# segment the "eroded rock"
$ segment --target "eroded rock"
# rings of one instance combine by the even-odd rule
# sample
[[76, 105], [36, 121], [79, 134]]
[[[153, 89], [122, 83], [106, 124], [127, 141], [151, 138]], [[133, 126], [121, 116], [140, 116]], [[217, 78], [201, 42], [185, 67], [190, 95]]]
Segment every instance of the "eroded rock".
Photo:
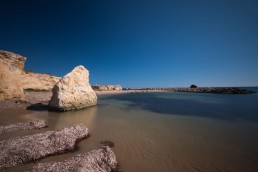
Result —
[[31, 91], [43, 91], [52, 90], [53, 86], [62, 78], [54, 76], [53, 76], [49, 74], [43, 74], [31, 72], [26, 72], [21, 76], [22, 78], [22, 86], [24, 90]]
[[4, 126], [0, 126], [0, 134], [12, 131], [24, 130], [37, 129], [43, 128], [47, 126], [45, 122], [46, 121], [40, 120], [36, 120], [34, 121], [25, 122], [21, 123], [17, 123]]
[[108, 146], [104, 146], [102, 149], [96, 150], [83, 154], [77, 155], [63, 162], [62, 162], [40, 163], [31, 170], [28, 172], [34, 172], [43, 171], [54, 172], [58, 171], [59, 172], [108, 172], [115, 171], [116, 167], [117, 167], [117, 163], [115, 155], [112, 151]]
[[86, 69], [82, 66], [76, 66], [71, 72], [66, 75], [53, 87], [52, 92], [53, 94], [51, 99], [49, 103], [49, 110], [64, 111], [72, 110], [77, 109], [81, 109], [90, 106], [96, 105], [97, 101], [97, 97], [95, 93], [92, 89], [89, 83], [89, 73], [87, 69]]
[[22, 88], [21, 75], [23, 71], [26, 58], [21, 56], [21, 55], [16, 54], [6, 51], [0, 50], [0, 100], [3, 100], [13, 98], [20, 98], [24, 97], [24, 93]]
[[61, 130], [57, 131], [48, 131], [44, 133], [20, 137], [15, 138], [2, 141], [0, 141], [0, 169], [8, 168], [16, 165], [25, 163], [37, 160], [37, 159], [42, 158], [49, 155], [55, 154], [62, 153], [66, 151], [74, 149], [77, 141], [88, 136], [88, 130], [85, 125], [81, 124], [77, 124], [69, 128], [65, 128]]

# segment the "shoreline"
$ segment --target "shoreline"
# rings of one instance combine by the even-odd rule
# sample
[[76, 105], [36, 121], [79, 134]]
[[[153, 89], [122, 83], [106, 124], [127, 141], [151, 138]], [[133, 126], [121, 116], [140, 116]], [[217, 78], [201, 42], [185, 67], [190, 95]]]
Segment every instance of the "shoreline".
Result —
[[[114, 95], [118, 94], [139, 93], [150, 93], [171, 92], [175, 92], [196, 93], [200, 93], [221, 94], [255, 94], [256, 92], [244, 89], [237, 88], [231, 87], [227, 88], [221, 87], [202, 87], [198, 88], [147, 88], [137, 89], [115, 90], [104, 90], [102, 91], [98, 90], [94, 90], [97, 96], [100, 95]], [[52, 91], [51, 90], [47, 91], [35, 91], [31, 90], [33, 91], [24, 91], [25, 95], [25, 98], [13, 98], [5, 100], [1, 100], [0, 103], [0, 112], [1, 112], [5, 111], [2, 109], [10, 109], [8, 108], [16, 109], [31, 110], [39, 108], [43, 108], [47, 110], [48, 103], [50, 100], [52, 95]]]

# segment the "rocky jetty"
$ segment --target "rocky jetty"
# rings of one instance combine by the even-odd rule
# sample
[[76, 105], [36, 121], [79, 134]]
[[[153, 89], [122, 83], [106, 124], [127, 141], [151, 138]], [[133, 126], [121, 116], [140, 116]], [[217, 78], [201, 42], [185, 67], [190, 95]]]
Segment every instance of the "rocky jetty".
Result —
[[93, 85], [92, 88], [93, 89], [97, 91], [121, 91], [122, 89], [123, 88], [119, 85]]
[[156, 92], [160, 91], [171, 92], [183, 92], [200, 93], [206, 93], [223, 94], [252, 94], [257, 92], [255, 92], [250, 90], [237, 88], [238, 87], [197, 87], [196, 85], [196, 88], [136, 88], [138, 89], [132, 88], [126, 88], [126, 92]]
[[0, 126], [0, 134], [1, 134], [12, 131], [25, 130], [38, 129], [43, 128], [48, 126], [46, 125], [45, 121], [41, 120], [36, 120], [34, 121], [25, 122], [21, 123], [17, 123], [4, 126]]
[[26, 58], [20, 55], [5, 51], [1, 50], [0, 51], [0, 100], [3, 100], [13, 98], [19, 98], [24, 97], [24, 94], [21, 79], [21, 74], [23, 73], [24, 65]]
[[253, 91], [232, 87], [228, 88], [220, 87], [199, 87], [197, 88], [181, 88], [171, 89], [171, 91], [178, 92], [185, 92], [202, 93], [206, 93], [223, 94], [249, 94], [256, 93]]
[[55, 84], [52, 90], [53, 95], [49, 103], [49, 110], [62, 111], [66, 111], [70, 110], [81, 109], [90, 106], [96, 105], [97, 101], [97, 97], [95, 93], [92, 89], [89, 83], [89, 71], [83, 66], [77, 66], [69, 73], [62, 78], [59, 82]]
[[112, 151], [108, 146], [105, 146], [101, 149], [92, 151], [84, 154], [80, 154], [73, 157], [63, 162], [40, 163], [38, 165], [34, 166], [32, 170], [28, 171], [31, 172], [45, 171], [52, 172], [57, 172], [55, 171], [62, 172], [108, 172], [115, 171], [116, 169], [117, 163], [115, 155]]
[[61, 130], [57, 131], [48, 131], [44, 133], [40, 133], [38, 134], [14, 138], [6, 140], [0, 141], [0, 169], [8, 168], [16, 165], [30, 162], [47, 156], [60, 153], [74, 149], [77, 141], [88, 136], [88, 129], [82, 124], [78, 124], [69, 128], [65, 128]]

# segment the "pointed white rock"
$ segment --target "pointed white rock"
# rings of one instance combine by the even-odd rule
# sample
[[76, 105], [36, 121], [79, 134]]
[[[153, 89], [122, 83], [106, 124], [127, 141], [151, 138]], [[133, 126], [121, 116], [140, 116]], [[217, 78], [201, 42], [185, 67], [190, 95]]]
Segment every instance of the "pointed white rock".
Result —
[[63, 77], [59, 82], [55, 84], [52, 90], [53, 94], [51, 99], [49, 103], [49, 110], [64, 111], [73, 110], [77, 109], [81, 109], [87, 107], [92, 106], [97, 104], [97, 97], [90, 84], [89, 83], [89, 72], [85, 67], [80, 65], [80, 66], [75, 67], [72, 71]]

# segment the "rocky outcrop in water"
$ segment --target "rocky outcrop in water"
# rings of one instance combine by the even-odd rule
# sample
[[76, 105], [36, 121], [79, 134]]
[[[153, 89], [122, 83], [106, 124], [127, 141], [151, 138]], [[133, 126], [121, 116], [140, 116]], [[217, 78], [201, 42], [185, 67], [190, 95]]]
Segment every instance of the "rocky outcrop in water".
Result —
[[88, 130], [83, 124], [79, 124], [73, 126], [69, 128], [65, 128], [61, 130], [57, 131], [50, 131], [43, 133], [10, 139], [2, 141], [0, 141], [0, 169], [8, 168], [16, 165], [25, 163], [33, 161], [51, 155], [64, 152], [70, 150], [74, 149], [77, 141], [88, 136]]
[[21, 79], [21, 74], [23, 73], [24, 65], [26, 58], [20, 55], [5, 51], [1, 50], [0, 51], [0, 100], [10, 99], [15, 97], [19, 98], [24, 97], [24, 94]]
[[96, 105], [97, 101], [97, 97], [95, 93], [92, 89], [89, 83], [89, 73], [87, 69], [86, 70], [84, 66], [76, 66], [71, 72], [66, 75], [53, 87], [52, 92], [53, 94], [51, 99], [49, 103], [49, 110], [61, 111], [65, 111], [77, 109], [81, 109], [86, 107]]
[[97, 91], [121, 91], [122, 89], [123, 88], [119, 85], [93, 85], [92, 88]]
[[46, 171], [51, 172], [57, 172], [55, 171], [62, 172], [108, 172], [115, 171], [117, 164], [116, 158], [114, 153], [112, 151], [108, 146], [104, 146], [102, 149], [96, 150], [83, 154], [77, 155], [63, 162], [62, 162], [40, 163], [34, 167], [33, 168], [30, 172]]
[[45, 122], [46, 121], [40, 120], [36, 120], [34, 121], [25, 122], [21, 123], [17, 123], [4, 126], [0, 126], [0, 134], [12, 131], [24, 130], [37, 129], [43, 128], [47, 126]]

